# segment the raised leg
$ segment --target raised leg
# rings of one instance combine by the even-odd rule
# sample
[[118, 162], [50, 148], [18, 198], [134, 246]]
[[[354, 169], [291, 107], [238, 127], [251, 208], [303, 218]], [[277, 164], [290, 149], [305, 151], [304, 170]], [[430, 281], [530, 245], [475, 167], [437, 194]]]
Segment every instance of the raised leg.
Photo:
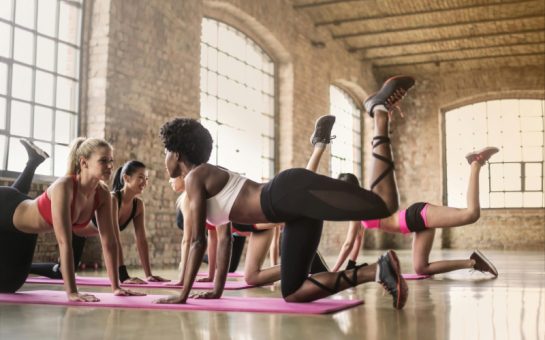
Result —
[[389, 79], [385, 82], [379, 91], [365, 100], [364, 105], [370, 116], [374, 118], [374, 135], [372, 144], [373, 146], [373, 161], [371, 169], [371, 190], [379, 195], [385, 203], [390, 213], [397, 211], [399, 205], [397, 187], [394, 172], [394, 166], [389, 136], [389, 120], [390, 114], [399, 104], [409, 89], [413, 86], [415, 82], [413, 78], [408, 76], [397, 76]]
[[30, 189], [35, 172], [38, 166], [50, 156], [47, 153], [35, 145], [30, 141], [25, 139], [21, 139], [20, 142], [24, 147], [27, 152], [28, 160], [24, 169], [19, 175], [12, 185], [12, 187], [24, 194], [29, 194]]
[[433, 243], [435, 233], [435, 229], [428, 229], [417, 233], [413, 233], [413, 246], [412, 244], [413, 268], [417, 274], [426, 275], [431, 275], [448, 272], [460, 269], [466, 269], [473, 268], [475, 261], [470, 259], [464, 260], [447, 260], [437, 261], [430, 263], [429, 260], [429, 256]]

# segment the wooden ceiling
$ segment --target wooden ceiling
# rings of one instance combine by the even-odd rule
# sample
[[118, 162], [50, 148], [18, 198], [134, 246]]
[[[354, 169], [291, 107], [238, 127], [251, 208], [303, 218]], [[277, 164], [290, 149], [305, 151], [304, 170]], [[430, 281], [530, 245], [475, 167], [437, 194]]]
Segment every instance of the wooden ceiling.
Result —
[[412, 69], [416, 66], [433, 67], [449, 65], [460, 69], [480, 67], [507, 66], [545, 65], [545, 0], [340, 0], [291, 0], [294, 9], [309, 16], [316, 26], [327, 29], [333, 39], [341, 42], [349, 52], [353, 53], [362, 60], [370, 63], [381, 71], [388, 72], [392, 69]]

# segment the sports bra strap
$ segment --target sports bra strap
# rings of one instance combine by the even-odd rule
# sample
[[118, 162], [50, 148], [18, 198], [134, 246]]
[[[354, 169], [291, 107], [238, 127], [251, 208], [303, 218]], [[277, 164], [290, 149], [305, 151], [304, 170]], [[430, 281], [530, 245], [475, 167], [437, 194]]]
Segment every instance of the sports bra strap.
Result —
[[73, 181], [73, 196], [71, 204], [71, 218], [73, 218], [74, 211], [75, 207], [75, 202], [77, 197], [78, 189], [77, 180], [76, 175], [72, 175], [71, 177]]

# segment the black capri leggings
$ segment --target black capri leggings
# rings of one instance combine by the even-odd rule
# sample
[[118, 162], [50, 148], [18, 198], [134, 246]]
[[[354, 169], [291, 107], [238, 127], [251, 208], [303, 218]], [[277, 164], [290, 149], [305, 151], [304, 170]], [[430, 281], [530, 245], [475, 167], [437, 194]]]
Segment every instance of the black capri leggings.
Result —
[[37, 240], [37, 234], [29, 234], [17, 230], [13, 224], [13, 215], [18, 205], [25, 200], [30, 199], [27, 195], [29, 191], [34, 173], [37, 165], [29, 162], [22, 173], [18, 177], [11, 187], [0, 187], [0, 293], [12, 293], [18, 290], [24, 283], [28, 275], [32, 261]]
[[282, 293], [283, 297], [287, 297], [299, 289], [308, 276], [311, 264], [319, 244], [324, 220], [337, 221], [363, 220], [384, 218], [391, 215], [384, 202], [377, 194], [346, 182], [317, 174], [305, 169], [292, 169], [281, 172], [265, 185], [261, 193], [261, 206], [265, 215], [270, 222], [286, 222], [281, 243], [281, 271]]

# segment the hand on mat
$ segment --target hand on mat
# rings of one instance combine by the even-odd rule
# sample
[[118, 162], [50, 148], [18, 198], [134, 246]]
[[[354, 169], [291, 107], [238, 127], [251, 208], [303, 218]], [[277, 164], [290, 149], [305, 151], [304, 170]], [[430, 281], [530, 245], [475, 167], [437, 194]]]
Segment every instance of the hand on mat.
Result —
[[149, 282], [169, 282], [170, 280], [163, 278], [159, 276], [153, 275], [150, 276], [146, 278], [148, 279], [145, 279]]
[[159, 304], [184, 304], [186, 303], [186, 299], [183, 299], [179, 296], [169, 296], [167, 297], [155, 300], [152, 302]]
[[171, 286], [173, 287], [175, 286], [180, 287], [178, 286], [183, 286], [183, 282], [181, 281], [172, 281], [174, 282], [169, 282], [164, 285], [169, 287]]
[[209, 277], [203, 277], [198, 279], [197, 278], [196, 282], [212, 282], [213, 280], [213, 278]]
[[144, 296], [147, 294], [140, 292], [138, 292], [127, 289], [121, 288], [119, 288], [114, 290], [114, 295], [117, 296]]
[[80, 302], [96, 302], [100, 301], [98, 298], [91, 294], [77, 293], [69, 293], [68, 296], [69, 301]]
[[133, 277], [131, 278], [127, 279], [121, 283], [125, 284], [147, 284], [147, 282], [137, 277]]
[[207, 292], [200, 292], [190, 295], [190, 298], [199, 299], [217, 299], [221, 297], [221, 294], [219, 294], [209, 291], [205, 291]]

